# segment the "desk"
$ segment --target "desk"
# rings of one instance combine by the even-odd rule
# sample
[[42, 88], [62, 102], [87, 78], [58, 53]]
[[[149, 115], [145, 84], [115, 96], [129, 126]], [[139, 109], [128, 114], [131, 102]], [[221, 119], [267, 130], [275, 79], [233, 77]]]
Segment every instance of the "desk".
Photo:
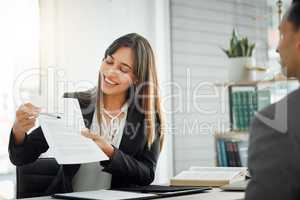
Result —
[[[163, 198], [161, 199], [170, 200], [240, 200], [244, 198], [244, 192], [224, 192], [219, 189], [213, 189], [213, 190], [203, 193], [196, 194], [183, 196], [173, 197], [167, 198]], [[23, 200], [54, 200], [50, 197], [39, 197], [35, 198], [27, 198]]]

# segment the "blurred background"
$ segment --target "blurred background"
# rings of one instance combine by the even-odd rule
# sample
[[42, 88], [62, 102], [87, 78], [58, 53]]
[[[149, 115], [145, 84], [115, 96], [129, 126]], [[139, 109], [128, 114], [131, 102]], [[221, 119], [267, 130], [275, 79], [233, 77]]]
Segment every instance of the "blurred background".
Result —
[[[149, 40], [155, 52], [163, 100], [163, 105], [167, 118], [167, 133], [166, 144], [160, 157], [156, 175], [155, 183], [165, 183], [174, 175], [192, 165], [203, 166], [215, 166], [215, 154], [213, 132], [220, 129], [228, 129], [229, 125], [228, 108], [222, 106], [224, 99], [219, 95], [211, 95], [210, 83], [214, 84], [227, 82], [230, 71], [226, 65], [228, 58], [221, 48], [228, 48], [233, 28], [241, 35], [246, 37], [256, 45], [252, 56], [255, 61], [255, 65], [268, 71], [266, 79], [272, 78], [280, 72], [279, 55], [275, 52], [279, 36], [278, 29], [281, 9], [284, 13], [291, 0], [278, 1], [272, 0], [254, 0], [250, 1], [238, 0], [81, 0], [0, 0], [0, 6], [0, 159], [0, 199], [13, 199], [15, 195], [15, 167], [11, 165], [8, 157], [7, 146], [12, 125], [14, 121], [16, 108], [21, 104], [29, 100], [51, 111], [63, 93], [67, 91], [77, 91], [91, 88], [96, 84], [99, 67], [105, 50], [112, 41], [123, 34], [134, 32], [139, 33]], [[206, 109], [215, 108], [215, 112], [196, 112], [194, 107]], [[193, 130], [194, 118], [201, 124], [200, 130]], [[194, 98], [195, 88], [197, 94], [203, 94], [200, 98]], [[205, 86], [198, 90], [200, 80]], [[202, 97], [206, 94], [211, 96]]]

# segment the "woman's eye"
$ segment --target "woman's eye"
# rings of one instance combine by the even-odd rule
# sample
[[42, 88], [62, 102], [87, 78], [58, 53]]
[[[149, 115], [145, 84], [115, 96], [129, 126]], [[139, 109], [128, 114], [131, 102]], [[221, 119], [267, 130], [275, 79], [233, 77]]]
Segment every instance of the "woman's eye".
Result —
[[128, 73], [130, 71], [128, 67], [121, 67], [120, 70], [124, 73]]

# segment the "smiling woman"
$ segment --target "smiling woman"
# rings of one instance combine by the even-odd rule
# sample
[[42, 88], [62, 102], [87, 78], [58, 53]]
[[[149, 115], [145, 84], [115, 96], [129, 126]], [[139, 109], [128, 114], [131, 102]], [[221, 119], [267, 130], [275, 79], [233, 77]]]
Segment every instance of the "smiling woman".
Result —
[[[98, 87], [101, 89], [97, 98], [103, 98], [103, 102], [115, 102], [117, 98], [121, 104], [127, 99], [133, 102], [140, 112], [144, 113], [147, 121], [147, 131], [148, 145], [150, 146], [155, 136], [154, 129], [155, 122], [152, 120], [158, 116], [160, 120], [162, 120], [160, 100], [158, 83], [154, 55], [151, 47], [148, 41], [139, 35], [133, 33], [121, 37], [114, 41], [106, 51], [99, 75]], [[120, 105], [112, 105], [111, 109], [113, 110], [115, 106], [120, 107]], [[99, 117], [102, 114], [98, 113], [98, 120], [101, 121]], [[100, 95], [102, 94], [114, 94], [112, 95]], [[100, 107], [97, 111], [101, 112]], [[99, 99], [98, 103], [101, 102]]]
[[[92, 139], [110, 159], [99, 163], [91, 163], [76, 165], [61, 166], [61, 171], [55, 179], [64, 181], [53, 181], [52, 186], [46, 189], [47, 194], [62, 192], [81, 191], [123, 187], [133, 185], [149, 185], [154, 179], [156, 166], [163, 142], [164, 136], [163, 128], [164, 118], [161, 109], [156, 69], [153, 51], [148, 41], [143, 37], [135, 33], [122, 36], [114, 41], [105, 52], [100, 69], [97, 88], [86, 91], [68, 94], [64, 97], [74, 97], [78, 99], [86, 126], [82, 133], [85, 137]], [[28, 103], [21, 106], [16, 113], [16, 119], [11, 132], [9, 147], [10, 158], [13, 164], [22, 165], [36, 161], [38, 157], [49, 149], [41, 128], [37, 128], [27, 135], [28, 130], [32, 128], [41, 109]]]

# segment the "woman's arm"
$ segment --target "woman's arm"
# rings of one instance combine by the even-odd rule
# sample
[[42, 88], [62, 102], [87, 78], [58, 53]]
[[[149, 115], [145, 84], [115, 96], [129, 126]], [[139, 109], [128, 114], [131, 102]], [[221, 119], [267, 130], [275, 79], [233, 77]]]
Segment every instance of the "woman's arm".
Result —
[[14, 135], [13, 130], [11, 130], [8, 150], [10, 159], [13, 164], [18, 166], [21, 165], [27, 164], [33, 162], [39, 157], [41, 153], [43, 153], [47, 151], [49, 147], [43, 134], [42, 130], [39, 126], [37, 129], [33, 130], [30, 134], [26, 134], [24, 139], [22, 143], [17, 145], [15, 139]]
[[16, 118], [10, 134], [9, 148], [8, 149], [10, 158], [12, 163], [16, 165], [21, 165], [29, 163], [34, 161], [38, 158], [41, 153], [45, 152], [49, 148], [43, 134], [41, 128], [34, 129], [31, 134], [27, 135], [28, 131], [34, 127], [36, 120], [41, 109], [37, 107], [30, 103], [27, 103], [22, 105], [17, 109], [16, 114]]
[[101, 162], [104, 168], [103, 172], [104, 171], [108, 172], [114, 175], [126, 178], [131, 184], [142, 185], [148, 185], [152, 183], [154, 179], [155, 175], [156, 164], [159, 156], [160, 150], [160, 138], [156, 136], [156, 138], [150, 149], [148, 147], [146, 143], [145, 147], [142, 152], [140, 152], [139, 156], [132, 156], [127, 154], [123, 152], [119, 149], [115, 148], [114, 153], [110, 160], [108, 161]]

